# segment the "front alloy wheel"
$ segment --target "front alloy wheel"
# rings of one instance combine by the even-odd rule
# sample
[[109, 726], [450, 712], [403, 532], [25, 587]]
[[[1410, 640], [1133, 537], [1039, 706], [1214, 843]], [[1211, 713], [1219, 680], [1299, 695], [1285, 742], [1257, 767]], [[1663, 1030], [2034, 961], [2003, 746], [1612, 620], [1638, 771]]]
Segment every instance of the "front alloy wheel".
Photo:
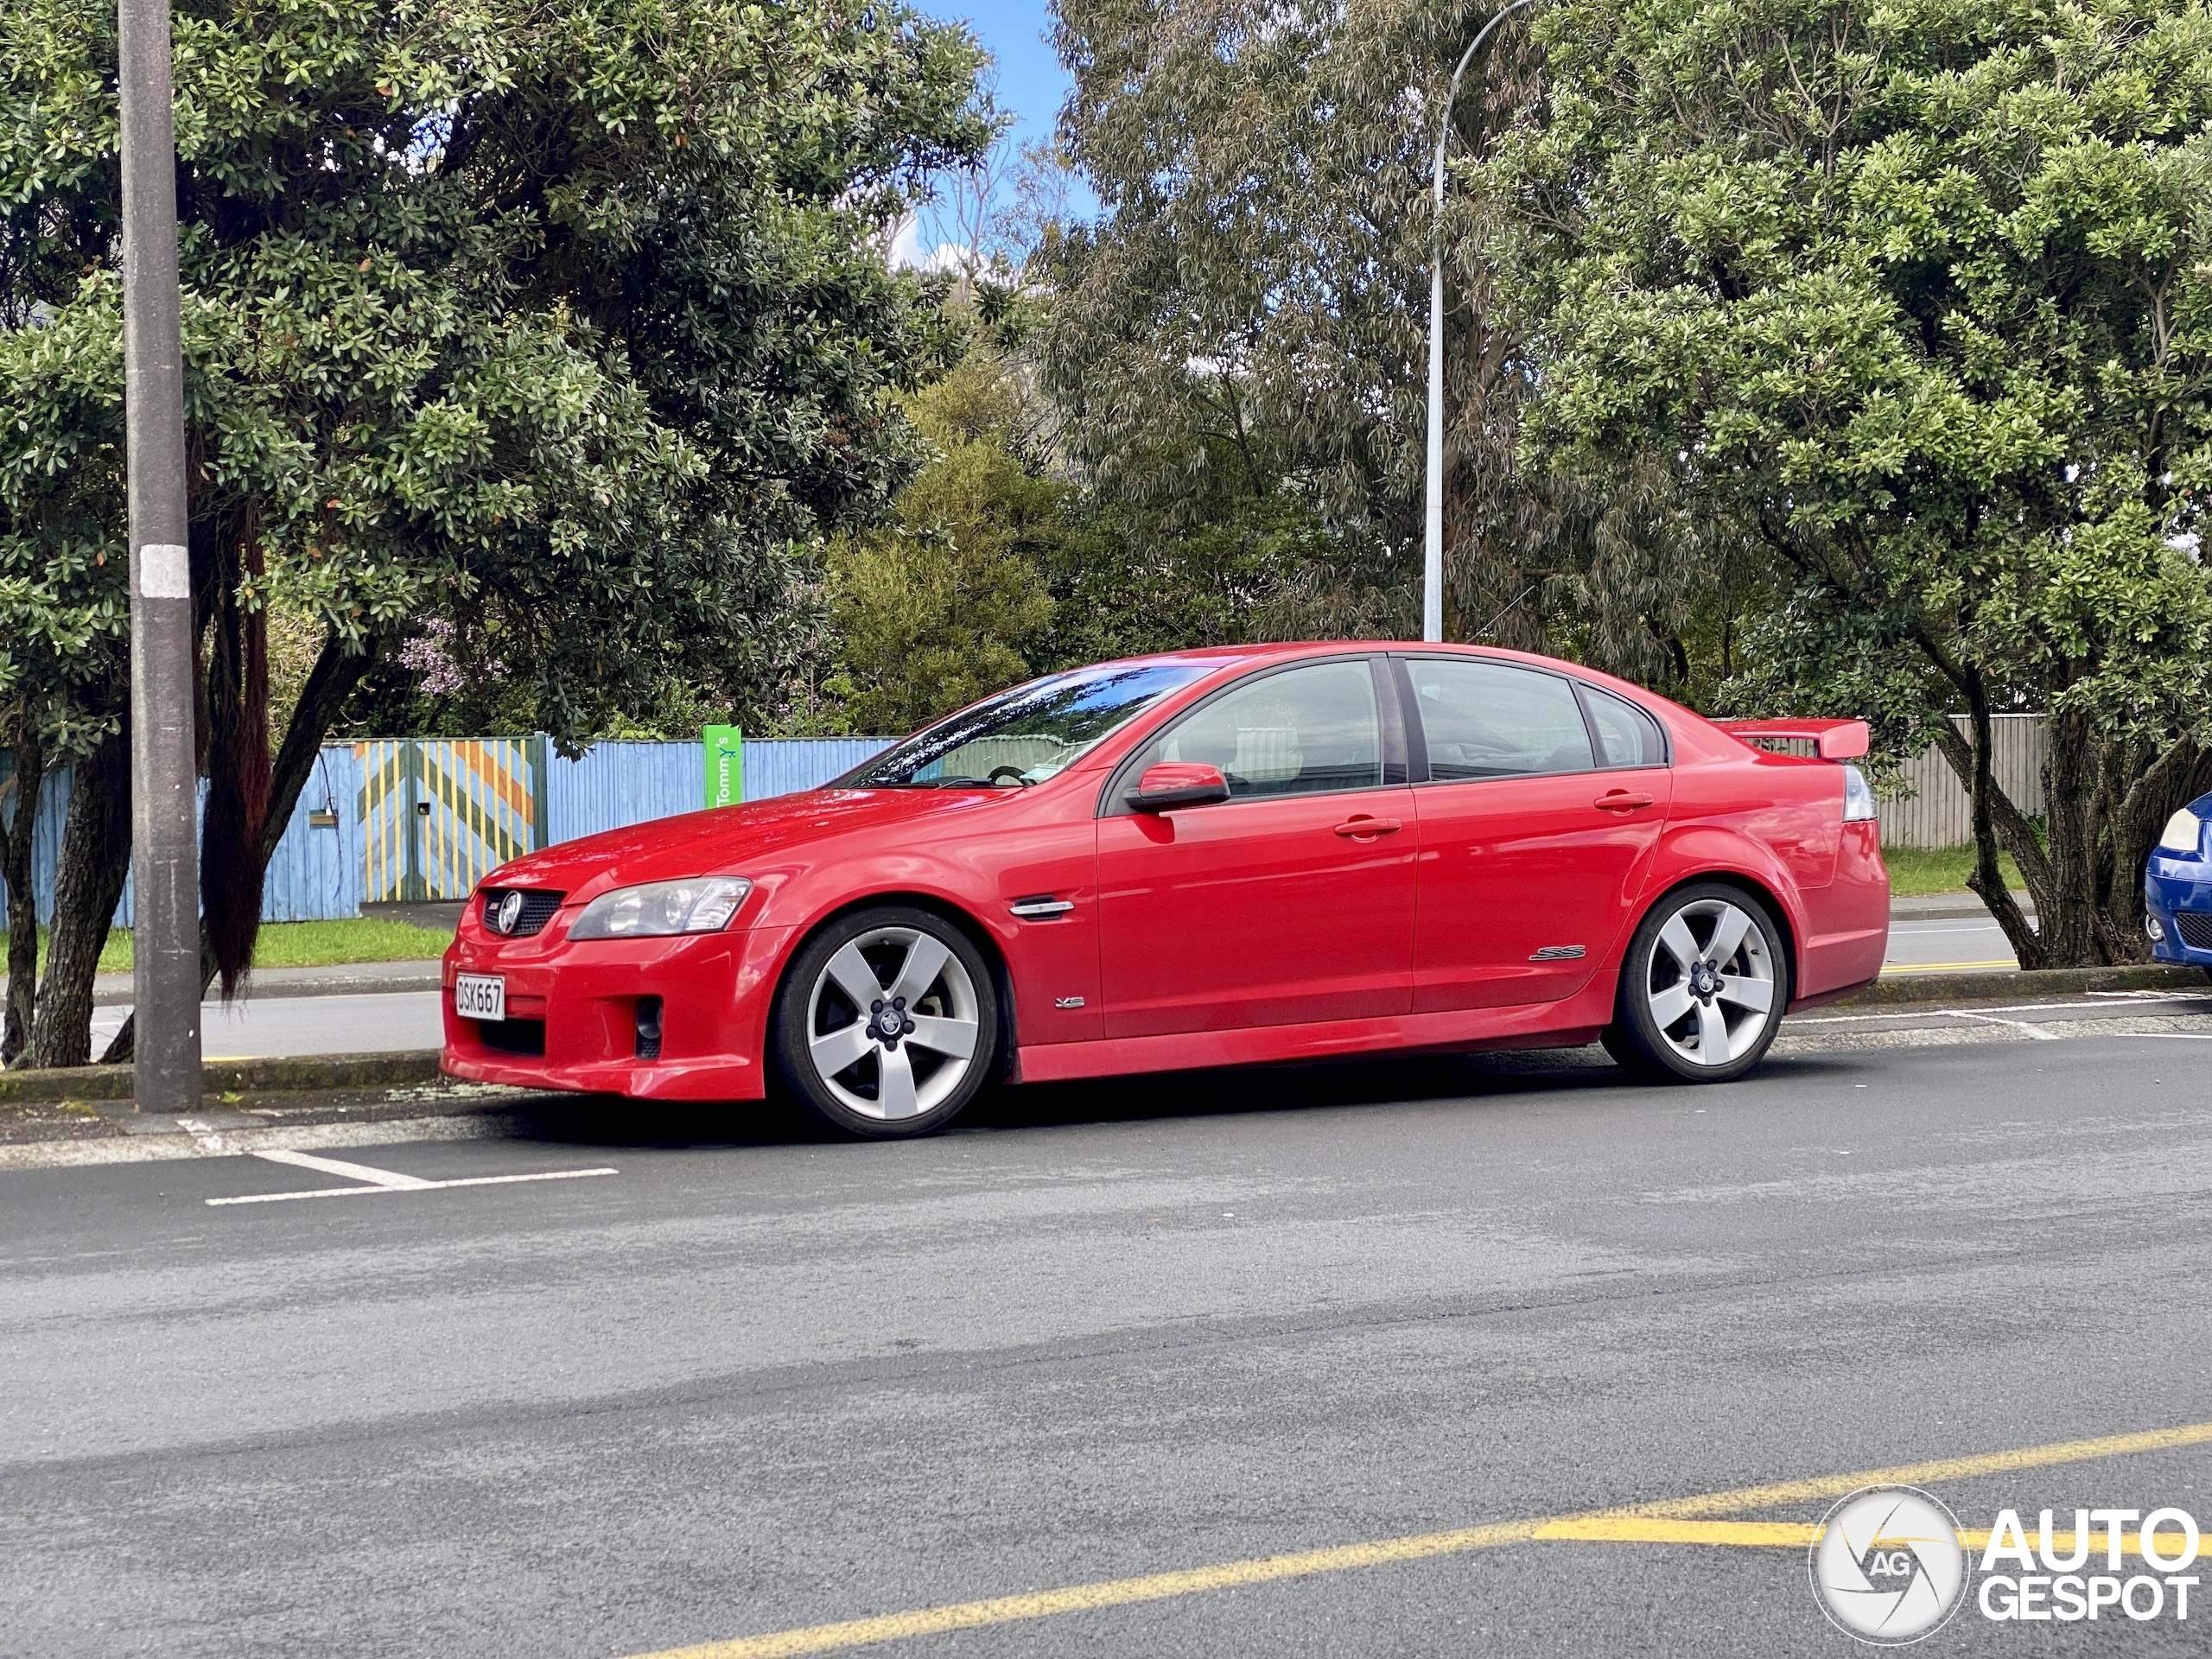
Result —
[[1702, 883], [1669, 893], [1638, 925], [1623, 969], [1613, 1025], [1605, 1033], [1605, 1046], [1624, 1065], [1657, 1080], [1724, 1081], [1742, 1076], [1761, 1059], [1772, 1042], [1788, 998], [1788, 967], [1776, 928], [1761, 903], [1739, 888]]
[[842, 917], [805, 945], [790, 965], [778, 996], [774, 1042], [777, 1072], [787, 1090], [816, 1116], [842, 1133], [871, 1138], [914, 1136], [940, 1128], [967, 1105], [990, 1074], [997, 1047], [998, 1012], [991, 976], [972, 943], [944, 918], [918, 908], [882, 907]]

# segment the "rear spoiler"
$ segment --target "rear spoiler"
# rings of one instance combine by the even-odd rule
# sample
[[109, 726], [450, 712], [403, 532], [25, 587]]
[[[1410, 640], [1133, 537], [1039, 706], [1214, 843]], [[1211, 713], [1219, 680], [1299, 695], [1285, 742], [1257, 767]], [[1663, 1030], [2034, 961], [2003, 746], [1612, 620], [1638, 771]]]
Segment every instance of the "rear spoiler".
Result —
[[1712, 723], [1740, 740], [1755, 743], [1760, 740], [1810, 741], [1820, 758], [1838, 762], [1861, 758], [1868, 753], [1871, 738], [1869, 724], [1864, 720], [1783, 718], [1760, 720], [1719, 720]]

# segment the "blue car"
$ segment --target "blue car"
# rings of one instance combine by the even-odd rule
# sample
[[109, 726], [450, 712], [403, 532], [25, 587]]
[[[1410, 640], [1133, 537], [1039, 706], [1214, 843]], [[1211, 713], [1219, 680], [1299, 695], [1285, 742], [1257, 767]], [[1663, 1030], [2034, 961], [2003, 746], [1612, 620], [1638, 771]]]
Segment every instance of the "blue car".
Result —
[[2145, 927], [2154, 957], [2158, 961], [2198, 967], [2212, 972], [2212, 855], [2207, 849], [2208, 828], [2212, 828], [2212, 793], [2175, 812], [2147, 859], [2145, 874]]

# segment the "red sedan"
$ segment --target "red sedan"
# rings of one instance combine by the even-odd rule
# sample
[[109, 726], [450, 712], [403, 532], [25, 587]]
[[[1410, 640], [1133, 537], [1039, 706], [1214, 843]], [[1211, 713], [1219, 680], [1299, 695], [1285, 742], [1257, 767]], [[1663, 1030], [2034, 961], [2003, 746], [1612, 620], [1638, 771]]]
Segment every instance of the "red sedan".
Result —
[[[1624, 1066], [1658, 1080], [1734, 1079], [1764, 1056], [1783, 1013], [1847, 995], [1875, 978], [1887, 944], [1888, 892], [1870, 791], [1850, 760], [1867, 744], [1862, 721], [1712, 722], [1636, 686], [1560, 661], [1493, 649], [1357, 643], [1201, 650], [1090, 667], [1019, 686], [945, 719], [821, 790], [596, 835], [520, 859], [492, 874], [471, 900], [444, 965], [445, 1070], [459, 1077], [652, 1098], [754, 1100], [777, 1089], [851, 1135], [905, 1136], [943, 1128], [990, 1081], [1062, 1079], [1374, 1052], [1605, 1045]], [[1813, 756], [1769, 753], [1743, 738], [1796, 738]]]

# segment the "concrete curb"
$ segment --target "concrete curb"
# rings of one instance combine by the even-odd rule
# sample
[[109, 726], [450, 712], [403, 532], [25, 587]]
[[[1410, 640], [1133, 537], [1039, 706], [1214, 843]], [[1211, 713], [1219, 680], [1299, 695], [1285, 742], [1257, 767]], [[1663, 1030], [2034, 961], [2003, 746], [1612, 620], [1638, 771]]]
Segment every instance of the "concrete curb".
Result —
[[1837, 1008], [2007, 1000], [2113, 992], [2198, 990], [2212, 997], [2212, 983], [2197, 969], [2149, 965], [2083, 969], [2061, 969], [2029, 971], [1905, 975], [1879, 980], [1866, 990], [1832, 1006]]
[[[403, 1086], [436, 1081], [441, 1076], [438, 1050], [266, 1058], [204, 1065], [202, 1089], [207, 1095], [285, 1093]], [[126, 1065], [0, 1072], [0, 1101], [125, 1101], [132, 1097], [132, 1068]]]
[[[437, 961], [359, 964], [320, 969], [267, 969], [256, 971], [243, 988], [242, 1000], [249, 1001], [276, 999], [435, 991], [442, 988], [442, 965]], [[100, 975], [95, 981], [93, 1001], [95, 1007], [125, 1006], [135, 1001], [135, 985], [130, 975]]]

